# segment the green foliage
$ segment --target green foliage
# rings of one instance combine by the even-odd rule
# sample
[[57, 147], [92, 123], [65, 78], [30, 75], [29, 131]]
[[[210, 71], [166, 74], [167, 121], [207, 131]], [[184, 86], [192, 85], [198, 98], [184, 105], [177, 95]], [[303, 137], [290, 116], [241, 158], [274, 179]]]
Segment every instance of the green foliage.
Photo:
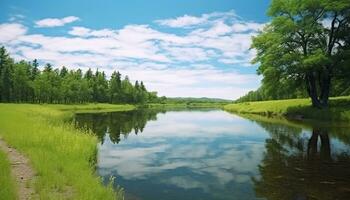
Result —
[[13, 67], [14, 63], [12, 59], [9, 56], [4, 47], [1, 47], [0, 50], [0, 100], [3, 102], [8, 102], [12, 101], [13, 97], [13, 81], [12, 77], [13, 73]]
[[10, 57], [3, 46], [0, 49], [0, 102], [18, 102], [41, 103], [66, 103], [64, 104], [93, 102], [106, 103], [126, 103], [143, 104], [149, 102], [157, 103], [159, 100], [155, 92], [148, 92], [143, 82], [136, 81], [135, 85], [132, 84], [127, 76], [122, 81], [120, 72], [114, 72], [108, 81], [105, 73], [97, 70], [95, 73], [90, 69], [84, 74], [80, 69], [74, 70], [69, 70], [64, 66], [60, 69], [54, 69], [51, 64], [47, 64], [41, 72], [39, 66], [37, 59], [31, 63], [23, 61], [16, 63]]
[[[349, 31], [350, 33], [350, 5], [348, 1], [344, 0], [287, 0], [273, 0], [269, 9], [268, 14], [272, 20], [259, 35], [253, 38], [252, 48], [257, 49], [257, 55], [253, 62], [260, 63], [258, 70], [259, 74], [263, 75], [262, 86], [257, 92], [248, 94], [247, 97], [242, 98], [238, 101], [255, 100], [262, 100], [292, 98], [310, 96], [314, 106], [319, 107], [328, 107], [328, 99], [330, 95], [339, 95], [348, 90], [345, 83], [349, 83], [350, 76], [344, 77], [343, 74], [344, 70], [349, 72], [350, 48]], [[336, 82], [336, 86], [330, 83]], [[256, 99], [251, 97], [256, 96]]]

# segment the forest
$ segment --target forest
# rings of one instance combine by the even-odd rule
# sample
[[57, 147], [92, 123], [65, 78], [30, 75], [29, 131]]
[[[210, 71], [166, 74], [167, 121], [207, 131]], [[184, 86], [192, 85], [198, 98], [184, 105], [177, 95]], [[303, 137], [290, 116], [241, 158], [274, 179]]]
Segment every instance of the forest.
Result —
[[42, 70], [39, 69], [39, 64], [37, 60], [30, 62], [24, 60], [16, 62], [10, 57], [5, 47], [0, 47], [0, 102], [31, 103], [62, 103], [66, 104], [95, 102], [98, 103], [129, 103], [133, 104], [156, 103], [161, 99], [157, 97], [157, 92], [149, 92], [142, 81], [137, 81], [133, 84], [127, 76], [123, 79], [119, 72], [114, 71], [109, 80], [104, 71], [95, 70], [95, 72], [90, 69], [84, 73], [81, 69], [73, 70], [69, 70], [65, 67], [55, 68], [48, 62]]

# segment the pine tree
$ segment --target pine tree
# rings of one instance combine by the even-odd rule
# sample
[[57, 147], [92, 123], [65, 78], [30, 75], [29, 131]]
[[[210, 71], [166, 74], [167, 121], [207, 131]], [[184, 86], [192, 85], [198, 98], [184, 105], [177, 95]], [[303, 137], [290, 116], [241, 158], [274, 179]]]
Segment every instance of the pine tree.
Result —
[[1, 47], [0, 50], [0, 88], [1, 98], [0, 100], [3, 102], [9, 102], [12, 100], [13, 80], [13, 60], [11, 59], [6, 51], [5, 47]]

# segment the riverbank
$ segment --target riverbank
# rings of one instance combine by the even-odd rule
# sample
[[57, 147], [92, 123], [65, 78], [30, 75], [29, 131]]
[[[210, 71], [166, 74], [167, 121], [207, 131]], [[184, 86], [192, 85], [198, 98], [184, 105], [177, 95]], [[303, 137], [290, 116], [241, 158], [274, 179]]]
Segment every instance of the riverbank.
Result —
[[[35, 173], [35, 177], [33, 181], [28, 182], [35, 190], [36, 196], [41, 199], [122, 199], [123, 191], [114, 191], [111, 186], [103, 186], [100, 179], [94, 174], [94, 163], [96, 159], [97, 147], [97, 138], [86, 131], [76, 129], [68, 120], [75, 112], [86, 112], [123, 111], [135, 109], [135, 106], [129, 105], [94, 104], [78, 105], [44, 105], [22, 104], [0, 104], [0, 137], [10, 146], [16, 149], [29, 159]], [[1, 193], [11, 197], [10, 199], [17, 199], [10, 196], [16, 191], [16, 186], [9, 174], [9, 162], [3, 151], [0, 158], [1, 174], [8, 174], [1, 177], [1, 187], [6, 186], [6, 191]]]
[[233, 104], [229, 104], [224, 106], [224, 110], [231, 112], [237, 113], [248, 114], [255, 114], [267, 116], [281, 116], [286, 117], [292, 119], [305, 120], [310, 119], [326, 121], [350, 121], [350, 96], [340, 97], [330, 98], [330, 104], [329, 108], [320, 110], [311, 106], [311, 101], [308, 99], [300, 99], [278, 100], [269, 101], [251, 102], [239, 103]]

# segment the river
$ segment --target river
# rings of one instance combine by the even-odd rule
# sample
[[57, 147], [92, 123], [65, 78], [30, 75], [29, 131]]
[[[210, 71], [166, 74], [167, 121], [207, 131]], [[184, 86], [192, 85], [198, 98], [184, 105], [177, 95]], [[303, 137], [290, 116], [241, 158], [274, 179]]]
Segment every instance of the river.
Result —
[[97, 174], [103, 178], [105, 185], [114, 177], [113, 184], [116, 188], [119, 185], [124, 188], [126, 200], [204, 200], [259, 199], [278, 200], [289, 199], [293, 200], [320, 199], [350, 199], [350, 128], [320, 123], [311, 125], [259, 117], [243, 117], [217, 109], [167, 110], [144, 109], [124, 112], [77, 114], [75, 118], [76, 127], [90, 128], [99, 138], [97, 165]]

